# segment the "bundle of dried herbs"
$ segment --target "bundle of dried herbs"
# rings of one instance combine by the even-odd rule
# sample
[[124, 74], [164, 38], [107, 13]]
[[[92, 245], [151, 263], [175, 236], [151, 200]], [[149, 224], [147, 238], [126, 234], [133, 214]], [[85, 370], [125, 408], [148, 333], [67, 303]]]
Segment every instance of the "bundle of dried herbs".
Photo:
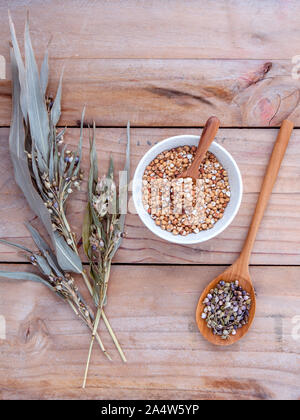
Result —
[[[106, 316], [104, 310], [111, 261], [121, 242], [127, 206], [127, 188], [129, 173], [129, 124], [126, 166], [126, 181], [122, 188], [125, 193], [126, 207], [124, 212], [120, 210], [115, 194], [113, 179], [113, 167], [112, 160], [108, 175], [98, 183], [98, 171], [95, 147], [95, 125], [93, 132], [93, 139], [90, 139], [91, 151], [91, 166], [89, 178], [89, 203], [85, 217], [83, 239], [84, 247], [90, 263], [90, 279], [85, 271], [78, 253], [76, 236], [72, 231], [66, 216], [66, 203], [74, 189], [79, 189], [84, 175], [80, 168], [82, 151], [84, 109], [82, 114], [79, 144], [76, 151], [68, 150], [63, 140], [65, 129], [57, 130], [61, 112], [62, 76], [61, 76], [55, 100], [47, 95], [48, 75], [48, 55], [47, 50], [39, 73], [30, 38], [28, 18], [25, 29], [25, 62], [23, 61], [10, 14], [9, 19], [12, 41], [10, 50], [11, 58], [13, 97], [13, 108], [9, 144], [16, 182], [22, 191], [30, 207], [43, 224], [52, 242], [52, 248], [31, 225], [27, 226], [39, 251], [35, 252], [28, 248], [2, 240], [6, 244], [19, 248], [29, 256], [29, 261], [40, 270], [40, 275], [23, 272], [0, 272], [0, 277], [37, 281], [43, 283], [71, 306], [73, 310], [85, 323], [92, 334], [88, 365], [95, 337], [104, 354], [111, 360], [97, 332], [100, 318], [102, 318], [123, 360], [126, 361], [125, 356]], [[96, 318], [86, 304], [80, 294], [71, 273], [81, 274], [97, 308]], [[113, 202], [118, 208], [113, 212], [108, 211]], [[85, 385], [88, 368], [87, 365], [84, 382]]]
[[[93, 333], [88, 358], [83, 386], [85, 387], [91, 353], [95, 336], [101, 317], [107, 325], [107, 319], [103, 310], [107, 300], [107, 291], [112, 260], [120, 245], [124, 234], [124, 230], [125, 216], [127, 212], [127, 193], [130, 174], [130, 126], [128, 122], [127, 131], [127, 139], [126, 160], [124, 170], [119, 173], [119, 193], [118, 195], [114, 178], [114, 165], [112, 157], [107, 175], [98, 179], [98, 169], [95, 145], [95, 124], [93, 128], [93, 135], [90, 141], [90, 168], [88, 186], [88, 203], [84, 220], [82, 237], [84, 250], [90, 265], [90, 276], [92, 280], [93, 295], [97, 310]], [[111, 335], [123, 361], [126, 362], [125, 356], [115, 335]]]

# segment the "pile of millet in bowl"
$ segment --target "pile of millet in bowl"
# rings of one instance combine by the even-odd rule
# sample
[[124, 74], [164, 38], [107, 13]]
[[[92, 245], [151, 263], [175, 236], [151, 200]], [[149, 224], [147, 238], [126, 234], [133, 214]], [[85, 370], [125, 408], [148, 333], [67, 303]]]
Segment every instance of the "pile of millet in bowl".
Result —
[[[161, 153], [146, 167], [143, 177], [142, 184], [143, 206], [158, 226], [162, 229], [177, 235], [185, 236], [189, 234], [195, 234], [212, 228], [223, 216], [225, 210], [230, 200], [230, 186], [227, 172], [222, 166], [214, 154], [208, 151], [199, 169], [199, 177], [201, 184], [202, 194], [201, 203], [196, 199], [197, 195], [197, 184], [190, 178], [176, 178], [190, 166], [194, 158], [197, 148], [194, 146], [181, 146]], [[157, 191], [160, 188], [153, 188], [153, 184], [158, 185], [164, 185], [162, 184], [171, 185], [169, 196], [164, 196], [163, 190]], [[153, 191], [160, 196], [161, 207], [157, 206], [157, 199], [153, 199]], [[182, 202], [178, 204], [178, 194], [176, 191], [181, 188], [182, 192]], [[191, 206], [192, 210], [187, 209], [187, 204]], [[156, 205], [152, 204], [156, 201]]]

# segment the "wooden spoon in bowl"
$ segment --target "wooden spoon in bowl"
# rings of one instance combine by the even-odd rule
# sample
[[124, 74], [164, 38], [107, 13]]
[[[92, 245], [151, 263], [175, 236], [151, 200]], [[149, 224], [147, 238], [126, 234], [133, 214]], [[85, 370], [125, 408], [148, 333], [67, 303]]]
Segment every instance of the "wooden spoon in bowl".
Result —
[[[279, 132], [266, 173], [258, 200], [256, 208], [244, 246], [240, 256], [237, 261], [222, 274], [212, 281], [203, 292], [199, 300], [196, 312], [196, 321], [199, 329], [202, 334], [207, 340], [216, 345], [224, 346], [233, 344], [242, 338], [249, 330], [254, 319], [256, 307], [256, 300], [255, 293], [249, 272], [249, 262], [252, 250], [258, 230], [266, 208], [282, 162], [293, 128], [293, 123], [287, 120], [284, 120]], [[230, 335], [229, 339], [224, 340], [219, 336], [213, 334], [212, 330], [208, 328], [205, 319], [202, 319], [202, 314], [204, 310], [205, 306], [203, 302], [211, 290], [215, 288], [220, 281], [231, 282], [239, 280], [239, 285], [246, 291], [251, 298], [252, 304], [249, 315], [249, 322], [241, 328], [236, 331], [236, 335]]]
[[211, 116], [207, 121], [204, 127], [201, 135], [196, 153], [193, 161], [191, 165], [184, 171], [175, 178], [192, 178], [195, 182], [199, 177], [199, 167], [203, 160], [210, 146], [214, 139], [218, 130], [220, 123], [219, 119], [215, 116]]

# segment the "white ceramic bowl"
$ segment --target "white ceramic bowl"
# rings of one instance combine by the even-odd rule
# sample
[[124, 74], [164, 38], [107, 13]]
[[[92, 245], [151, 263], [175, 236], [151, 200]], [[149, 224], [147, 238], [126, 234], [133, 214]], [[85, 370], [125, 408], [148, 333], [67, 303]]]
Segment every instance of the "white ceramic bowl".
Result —
[[225, 210], [223, 218], [218, 221], [211, 230], [201, 231], [198, 234], [192, 233], [186, 236], [176, 236], [169, 232], [161, 229], [154, 221], [143, 207], [142, 198], [142, 178], [146, 168], [157, 155], [164, 151], [181, 146], [187, 145], [192, 146], [197, 146], [199, 141], [199, 137], [192, 135], [180, 135], [163, 140], [151, 148], [144, 156], [139, 163], [135, 172], [133, 182], [133, 198], [136, 210], [143, 223], [157, 236], [170, 242], [181, 244], [194, 244], [207, 241], [215, 237], [225, 230], [230, 225], [237, 213], [241, 204], [243, 189], [241, 174], [235, 161], [231, 155], [221, 146], [217, 143], [213, 142], [209, 149], [217, 158], [224, 168], [227, 170], [228, 174], [231, 191], [230, 201]]

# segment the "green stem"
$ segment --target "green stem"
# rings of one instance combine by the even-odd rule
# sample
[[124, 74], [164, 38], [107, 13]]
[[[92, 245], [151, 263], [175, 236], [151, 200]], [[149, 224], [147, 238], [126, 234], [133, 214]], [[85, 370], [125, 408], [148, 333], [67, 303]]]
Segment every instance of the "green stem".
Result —
[[95, 320], [92, 334], [92, 338], [90, 344], [87, 362], [85, 371], [83, 383], [82, 388], [85, 388], [86, 384], [87, 378], [90, 362], [91, 355], [95, 337], [96, 333], [99, 323], [101, 315], [101, 310], [102, 309], [98, 308]]

